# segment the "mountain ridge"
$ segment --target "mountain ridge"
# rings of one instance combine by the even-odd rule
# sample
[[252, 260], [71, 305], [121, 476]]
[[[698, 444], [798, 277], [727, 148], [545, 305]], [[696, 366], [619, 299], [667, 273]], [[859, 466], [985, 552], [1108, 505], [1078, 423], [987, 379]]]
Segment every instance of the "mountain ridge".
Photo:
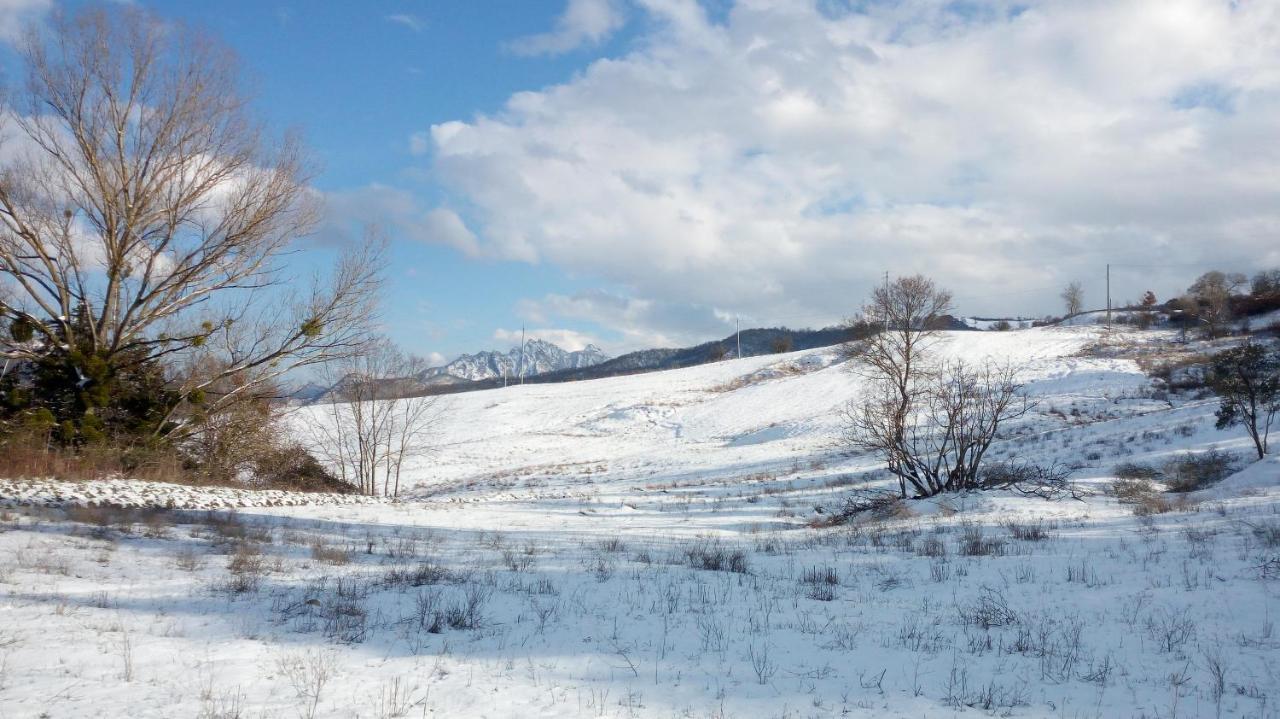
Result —
[[569, 370], [586, 368], [610, 360], [609, 356], [592, 343], [580, 350], [568, 351], [550, 342], [539, 339], [531, 339], [524, 343], [523, 353], [520, 346], [512, 347], [509, 351], [489, 350], [463, 355], [444, 365], [427, 369], [415, 378], [425, 385], [447, 385], [488, 380], [512, 379]]

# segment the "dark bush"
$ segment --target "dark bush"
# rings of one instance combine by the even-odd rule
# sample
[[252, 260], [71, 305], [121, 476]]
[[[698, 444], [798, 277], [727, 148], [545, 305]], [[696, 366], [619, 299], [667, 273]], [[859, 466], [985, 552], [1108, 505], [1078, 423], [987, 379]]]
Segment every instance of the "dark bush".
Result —
[[1213, 486], [1231, 474], [1235, 468], [1234, 458], [1230, 454], [1217, 450], [1211, 450], [1201, 453], [1188, 453], [1171, 460], [1164, 465], [1163, 475], [1168, 491], [1178, 493], [1190, 492]]
[[1129, 480], [1149, 480], [1158, 479], [1161, 475], [1161, 471], [1151, 465], [1137, 462], [1123, 462], [1115, 467], [1113, 471], [1115, 478]]

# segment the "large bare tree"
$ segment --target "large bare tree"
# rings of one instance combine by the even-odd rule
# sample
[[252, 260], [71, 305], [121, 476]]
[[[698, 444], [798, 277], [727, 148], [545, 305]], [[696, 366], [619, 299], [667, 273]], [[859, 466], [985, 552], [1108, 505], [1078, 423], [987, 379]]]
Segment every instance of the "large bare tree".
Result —
[[[30, 31], [21, 49], [26, 81], [11, 89], [3, 109], [7, 160], [0, 170], [0, 319], [8, 320], [10, 337], [0, 347], [0, 358], [37, 361], [60, 355], [91, 383], [104, 373], [82, 372], [81, 364], [98, 367], [165, 360], [173, 397], [166, 421], [195, 399], [209, 414], [254, 394], [292, 370], [352, 353], [362, 345], [379, 282], [382, 242], [364, 242], [349, 249], [330, 278], [290, 276], [283, 265], [291, 243], [313, 230], [319, 208], [300, 145], [293, 137], [273, 138], [253, 119], [238, 82], [237, 61], [227, 49], [198, 31], [157, 19], [134, 7], [55, 12], [46, 28]], [[156, 432], [182, 432], [185, 422], [158, 422]]]
[[[940, 318], [952, 310], [951, 294], [920, 274], [900, 278], [875, 289], [857, 324], [879, 327], [879, 331], [851, 342], [845, 350], [853, 357], [855, 368], [866, 377], [874, 395], [868, 402], [875, 404], [889, 422], [887, 428], [894, 444], [902, 445], [914, 407], [918, 404], [936, 368], [929, 354], [941, 337]], [[890, 471], [898, 477], [902, 496], [906, 496], [908, 476], [902, 473], [899, 456], [894, 452], [886, 455]]]
[[847, 438], [853, 446], [883, 456], [902, 485], [909, 485], [917, 498], [932, 496], [943, 492], [975, 489], [981, 487], [983, 462], [1005, 423], [1024, 415], [1032, 405], [1021, 393], [1014, 369], [1008, 366], [985, 365], [974, 367], [958, 360], [945, 364], [930, 375], [915, 394], [904, 418], [900, 413], [899, 399], [889, 383], [876, 385], [867, 401], [845, 408]]

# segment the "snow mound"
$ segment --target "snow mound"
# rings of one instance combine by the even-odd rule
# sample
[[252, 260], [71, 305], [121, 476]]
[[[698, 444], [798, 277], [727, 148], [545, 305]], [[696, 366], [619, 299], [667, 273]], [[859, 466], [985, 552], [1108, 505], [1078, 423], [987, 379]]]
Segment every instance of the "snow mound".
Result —
[[1231, 475], [1216, 485], [1197, 494], [1204, 499], [1234, 497], [1263, 490], [1280, 489], [1280, 457], [1270, 457], [1258, 461]]
[[365, 504], [380, 501], [367, 496], [331, 493], [312, 493], [275, 490], [257, 490], [228, 487], [204, 487], [123, 479], [114, 479], [85, 482], [50, 479], [0, 479], [0, 507], [34, 506], [57, 507], [83, 506], [156, 507], [179, 509], [219, 509], [245, 507], [274, 507], [316, 505]]

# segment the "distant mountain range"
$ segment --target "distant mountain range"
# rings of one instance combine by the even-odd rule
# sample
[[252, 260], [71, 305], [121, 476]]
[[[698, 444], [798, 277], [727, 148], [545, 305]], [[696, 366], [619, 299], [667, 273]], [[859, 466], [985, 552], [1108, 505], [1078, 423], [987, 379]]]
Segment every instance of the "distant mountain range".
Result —
[[567, 351], [552, 343], [536, 339], [526, 341], [523, 356], [520, 347], [514, 347], [507, 352], [487, 351], [462, 356], [445, 365], [428, 369], [416, 378], [425, 385], [451, 385], [488, 380], [518, 379], [522, 373], [526, 377], [589, 367], [606, 361], [610, 358], [597, 347], [589, 344], [583, 350]]
[[[741, 342], [741, 356], [745, 357], [818, 348], [842, 343], [849, 338], [849, 331], [842, 328], [830, 328], [818, 330], [793, 330], [784, 328], [744, 329], [739, 336], [731, 335], [721, 340], [706, 342], [692, 347], [648, 349], [629, 353], [615, 358], [526, 375], [525, 383], [551, 383], [583, 380], [694, 366], [737, 356], [739, 338]], [[448, 393], [502, 387], [501, 375], [483, 379], [435, 382], [427, 391], [435, 393]], [[470, 357], [479, 357], [490, 353], [482, 353]]]
[[[552, 343], [536, 339], [526, 342], [524, 359], [524, 383], [551, 383], [583, 380], [688, 367], [736, 357], [741, 343], [741, 357], [747, 357], [812, 349], [840, 344], [852, 338], [848, 328], [827, 328], [816, 330], [795, 330], [784, 328], [743, 329], [739, 334], [685, 348], [664, 348], [640, 350], [611, 359], [594, 344], [577, 351], [567, 351]], [[504, 353], [496, 350], [464, 355], [445, 365], [431, 368], [414, 377], [387, 381], [395, 393], [430, 394], [453, 393], [493, 388], [520, 381], [521, 354], [518, 346]], [[292, 400], [305, 403], [317, 401], [333, 391], [310, 383], [291, 395]], [[940, 328], [951, 330], [975, 329], [948, 314], [940, 319]]]

